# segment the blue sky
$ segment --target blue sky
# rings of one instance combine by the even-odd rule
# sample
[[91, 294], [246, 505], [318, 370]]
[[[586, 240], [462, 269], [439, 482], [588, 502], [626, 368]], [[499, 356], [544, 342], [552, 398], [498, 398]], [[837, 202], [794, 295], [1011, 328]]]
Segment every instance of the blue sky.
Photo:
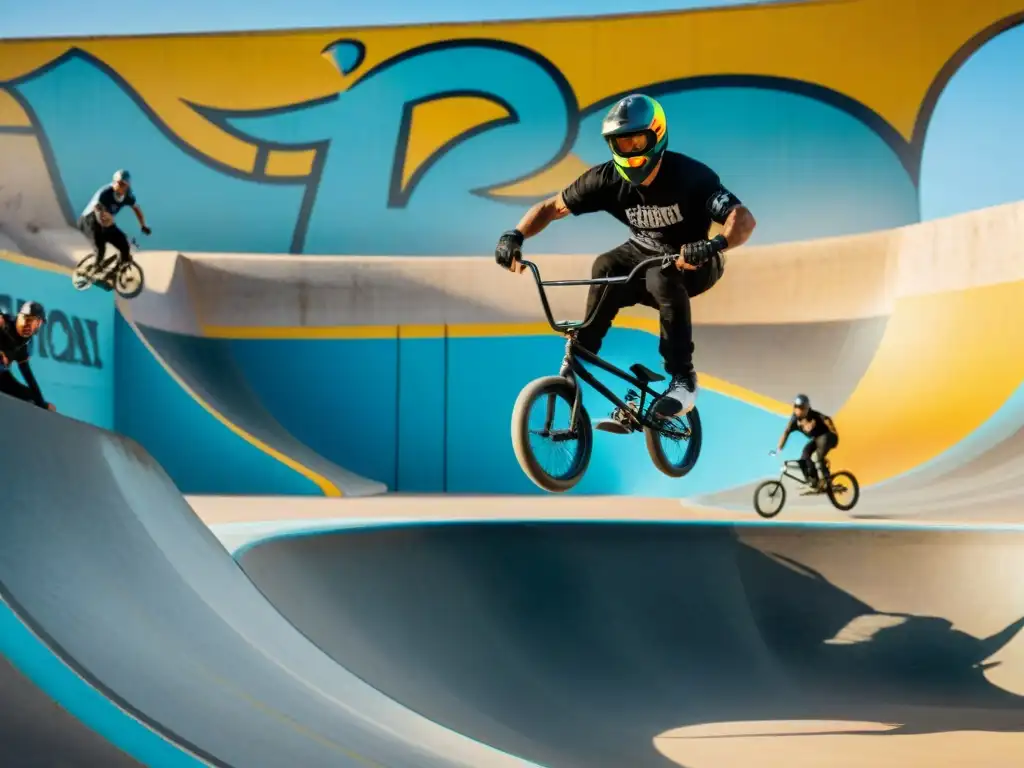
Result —
[[516, 19], [606, 14], [750, 4], [753, 0], [517, 0], [513, 2], [483, 2], [467, 0], [376, 0], [364, 3], [347, 0], [136, 0], [132, 2], [95, 6], [76, 0], [41, 0], [35, 4], [21, 0], [5, 2], [0, 27], [0, 38], [55, 36], [107, 35], [340, 26], [392, 25], [431, 22]]

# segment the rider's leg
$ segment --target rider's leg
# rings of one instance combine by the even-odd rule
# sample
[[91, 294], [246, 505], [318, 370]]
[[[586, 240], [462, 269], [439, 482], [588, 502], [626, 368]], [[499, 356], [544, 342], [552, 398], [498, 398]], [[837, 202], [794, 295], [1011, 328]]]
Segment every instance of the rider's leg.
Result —
[[817, 485], [818, 475], [813, 458], [817, 448], [817, 442], [809, 439], [803, 448], [801, 455], [801, 465], [808, 483], [813, 486]]
[[[589, 318], [601, 300], [604, 290], [608, 292], [592, 322], [577, 333], [577, 340], [580, 346], [595, 354], [599, 353], [603, 340], [620, 308], [634, 305], [645, 300], [645, 292], [642, 281], [635, 279], [632, 283], [623, 285], [590, 285], [585, 317]], [[592, 277], [598, 278], [628, 275], [636, 265], [646, 257], [630, 241], [597, 257], [592, 266]], [[625, 417], [616, 407], [609, 417], [596, 420], [594, 426], [600, 430], [617, 434], [624, 434], [630, 431], [624, 424]]]
[[119, 268], [121, 265], [129, 262], [131, 258], [130, 249], [130, 245], [126, 234], [115, 225], [107, 229], [105, 234], [108, 242], [118, 251], [118, 259], [114, 268]]
[[837, 444], [838, 440], [835, 435], [828, 433], [817, 437], [808, 445], [813, 445], [814, 449], [814, 456], [818, 465], [817, 469], [822, 482], [826, 481], [829, 473], [825, 470], [825, 459], [827, 455]]
[[78, 227], [91, 243], [93, 247], [93, 252], [96, 256], [96, 268], [99, 269], [105, 254], [107, 241], [104, 229], [101, 227], [92, 214], [88, 214], [78, 219]]
[[[629, 284], [625, 285], [593, 285], [589, 288], [585, 317], [589, 318], [593, 313], [604, 292], [608, 293], [590, 324], [578, 332], [577, 337], [580, 346], [595, 354], [599, 353], [603, 340], [611, 326], [614, 319], [620, 309], [638, 303], [642, 297], [643, 287], [638, 279]], [[635, 265], [644, 257], [631, 242], [627, 242], [597, 257], [592, 266], [592, 278], [602, 278], [628, 275]]]
[[647, 293], [653, 301], [648, 304], [658, 309], [661, 321], [661, 337], [660, 350], [663, 357], [666, 371], [672, 378], [669, 389], [656, 406], [657, 412], [664, 416], [673, 416], [691, 410], [697, 398], [697, 380], [693, 362], [694, 350], [690, 299], [710, 289], [721, 277], [724, 269], [721, 257], [717, 256], [696, 270], [679, 270], [673, 266], [648, 270], [646, 281]]

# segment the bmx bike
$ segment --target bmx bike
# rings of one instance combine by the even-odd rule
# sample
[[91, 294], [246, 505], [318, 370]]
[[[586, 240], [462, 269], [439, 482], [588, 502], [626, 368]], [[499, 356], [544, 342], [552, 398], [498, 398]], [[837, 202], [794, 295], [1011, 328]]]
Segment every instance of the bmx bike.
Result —
[[129, 259], [121, 260], [119, 253], [115, 251], [105, 257], [101, 263], [97, 263], [97, 254], [92, 253], [83, 258], [76, 267], [72, 276], [73, 285], [78, 291], [86, 290], [93, 285], [97, 285], [109, 291], [113, 289], [123, 298], [129, 300], [138, 296], [144, 288], [144, 274], [141, 267], [134, 258], [138, 248], [137, 242], [133, 237], [130, 241]]
[[[789, 478], [801, 486], [810, 487], [810, 483], [803, 469], [802, 461], [797, 460], [786, 460], [783, 465], [779, 480], [768, 480], [759, 484], [754, 491], [753, 500], [755, 509], [762, 518], [773, 518], [781, 512], [786, 500], [786, 491], [782, 482], [783, 478]], [[854, 507], [859, 499], [859, 484], [856, 478], [851, 472], [844, 470], [832, 474], [827, 455], [821, 468], [826, 479], [825, 493], [834, 507], [842, 511], [848, 511]], [[799, 475], [794, 472], [799, 470]]]
[[[565, 355], [559, 375], [541, 377], [530, 382], [522, 389], [515, 403], [511, 423], [511, 435], [516, 458], [525, 474], [539, 487], [550, 492], [567, 492], [582, 479], [588, 467], [593, 447], [593, 426], [582, 401], [583, 393], [579, 380], [587, 383], [617, 408], [606, 430], [624, 435], [643, 430], [649, 455], [657, 470], [672, 478], [682, 478], [694, 468], [700, 454], [702, 435], [700, 416], [696, 407], [685, 414], [667, 418], [657, 414], [652, 407], [663, 394], [649, 385], [667, 378], [638, 363], [631, 365], [629, 373], [617, 368], [581, 346], [577, 338], [578, 332], [591, 323], [609, 293], [609, 285], [628, 283], [643, 270], [663, 261], [662, 256], [639, 262], [628, 275], [584, 280], [542, 281], [537, 265], [525, 259], [519, 262], [533, 274], [547, 320], [552, 329], [566, 336]], [[589, 317], [582, 321], [555, 321], [546, 294], [546, 287], [604, 285], [602, 296]], [[622, 401], [584, 366], [585, 361], [633, 386]], [[546, 440], [562, 460], [563, 468], [549, 468], [540, 460], [542, 451], [532, 443], [532, 437]]]

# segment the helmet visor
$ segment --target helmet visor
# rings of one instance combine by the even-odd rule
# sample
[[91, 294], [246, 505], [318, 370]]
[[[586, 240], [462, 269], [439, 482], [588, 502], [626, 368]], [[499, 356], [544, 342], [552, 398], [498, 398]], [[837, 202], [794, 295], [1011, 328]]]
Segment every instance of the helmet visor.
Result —
[[647, 154], [656, 144], [656, 139], [652, 131], [648, 130], [612, 135], [606, 138], [613, 153], [621, 157], [641, 157]]

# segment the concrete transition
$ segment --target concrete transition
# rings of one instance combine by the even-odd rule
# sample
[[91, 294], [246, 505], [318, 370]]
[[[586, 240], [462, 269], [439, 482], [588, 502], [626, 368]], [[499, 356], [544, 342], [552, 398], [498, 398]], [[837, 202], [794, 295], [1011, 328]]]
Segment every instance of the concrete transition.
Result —
[[4, 425], [18, 436], [23, 463], [7, 462], [0, 542], [0, 586], [3, 653], [13, 667], [2, 667], [5, 763], [14, 765], [132, 765], [132, 759], [147, 766], [388, 766], [525, 765], [437, 725], [389, 699], [343, 669], [282, 618], [238, 568], [212, 533], [195, 515], [162, 470], [137, 443], [6, 398], [0, 404]]
[[[1011, 519], [1019, 502], [1016, 456], [1024, 415], [1024, 362], [1005, 352], [1024, 343], [1019, 308], [1024, 295], [1024, 202], [887, 231], [811, 242], [740, 249], [730, 256], [725, 279], [694, 302], [696, 357], [704, 390], [705, 453], [693, 475], [668, 483], [652, 469], [637, 441], [599, 437], [591, 470], [580, 492], [682, 497], [713, 509], [750, 509], [753, 486], [777, 470], [766, 454], [777, 438], [793, 394], [807, 391], [816, 406], [833, 415], [843, 437], [832, 464], [854, 471], [865, 490], [857, 515], [958, 519]], [[332, 448], [327, 432], [355, 442], [343, 459], [367, 463], [361, 472], [402, 491], [394, 463], [407, 454], [417, 463], [444, 455], [444, 482], [414, 491], [521, 492], [521, 473], [507, 448], [508, 413], [519, 389], [528, 379], [551, 371], [561, 343], [545, 324], [532, 280], [496, 273], [490, 258], [310, 257], [199, 254], [171, 257], [145, 256], [157, 288], [130, 305], [134, 326], [186, 380], [200, 349], [216, 349], [237, 384], [222, 388], [219, 410], [241, 424], [255, 424], [254, 413], [233, 405], [251, 384], [263, 394], [266, 407], [302, 433], [278, 442], [298, 464], [330, 477], [323, 460], [297, 444], [297, 438]], [[270, 395], [288, 382], [258, 386], [274, 369], [254, 361], [278, 355], [318, 361], [303, 368], [309, 377], [335, 378], [329, 360], [347, 358], [334, 390], [369, 373], [386, 404], [378, 409], [336, 408], [305, 384], [306, 397]], [[621, 335], [606, 345], [615, 362], [658, 364], [654, 340]], [[576, 277], [589, 272], [591, 257], [536, 255], [547, 279]], [[653, 310], [624, 310], [612, 335], [658, 331]], [[553, 310], [558, 317], [578, 317], [586, 288], [552, 290]], [[347, 496], [372, 493], [373, 483], [333, 470]], [[486, 388], [467, 387], [482, 367], [493, 373]], [[387, 432], [380, 462], [368, 439]], [[816, 508], [821, 503], [792, 500], [792, 508]], [[154, 443], [175, 427], [154, 427]], [[334, 398], [365, 397], [357, 388]], [[588, 401], [597, 416], [601, 401], [593, 394]], [[801, 440], [793, 438], [789, 455], [796, 456]], [[480, 452], [481, 441], [499, 448]]]
[[[1018, 588], [1024, 532], [830, 528], [529, 520], [389, 528], [386, 521], [336, 521], [318, 534], [253, 536], [231, 556], [148, 454], [131, 440], [24, 404], [2, 400], [0, 416], [19, 441], [19, 462], [6, 462], [0, 536], [0, 607], [5, 755], [20, 765], [281, 766], [700, 766], [929, 765], [1009, 765], [1024, 746], [1024, 602]], [[372, 501], [321, 500], [339, 509]], [[395, 509], [415, 499], [393, 497]]]

